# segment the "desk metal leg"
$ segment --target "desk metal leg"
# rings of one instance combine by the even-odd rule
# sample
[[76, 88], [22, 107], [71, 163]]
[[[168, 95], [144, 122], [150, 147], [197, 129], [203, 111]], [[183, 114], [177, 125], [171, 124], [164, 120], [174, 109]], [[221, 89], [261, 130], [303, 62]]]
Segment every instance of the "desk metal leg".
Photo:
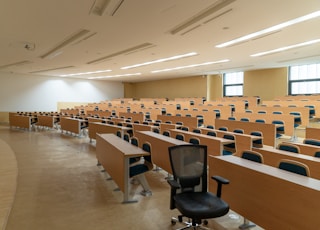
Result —
[[127, 203], [133, 203], [138, 202], [138, 200], [134, 200], [129, 198], [130, 189], [129, 176], [129, 159], [131, 158], [126, 158], [125, 160], [125, 164], [124, 171], [125, 169], [124, 176], [125, 177], [124, 180], [125, 185], [124, 188], [124, 199], [122, 203], [124, 204]]

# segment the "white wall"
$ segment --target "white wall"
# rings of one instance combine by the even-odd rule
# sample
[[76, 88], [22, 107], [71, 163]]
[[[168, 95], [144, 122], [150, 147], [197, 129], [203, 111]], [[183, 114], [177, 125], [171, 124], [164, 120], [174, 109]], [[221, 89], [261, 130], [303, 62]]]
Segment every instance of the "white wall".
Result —
[[33, 75], [13, 74], [0, 72], [0, 112], [19, 111], [57, 111], [57, 102], [99, 102], [105, 100], [109, 100], [123, 97], [124, 93], [124, 87], [122, 83], [107, 81], [72, 79], [41, 76]]

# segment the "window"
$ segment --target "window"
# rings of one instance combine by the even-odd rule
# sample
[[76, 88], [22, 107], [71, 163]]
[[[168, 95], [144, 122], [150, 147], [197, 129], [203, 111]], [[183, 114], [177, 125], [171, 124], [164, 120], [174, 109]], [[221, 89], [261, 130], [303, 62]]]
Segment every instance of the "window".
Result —
[[233, 73], [228, 73], [224, 74], [224, 96], [243, 96], [243, 72], [237, 72]]
[[320, 93], [320, 64], [309, 64], [311, 65], [291, 66], [289, 69], [289, 83], [288, 81], [289, 87], [288, 85], [289, 91], [289, 95], [308, 94], [316, 94]]

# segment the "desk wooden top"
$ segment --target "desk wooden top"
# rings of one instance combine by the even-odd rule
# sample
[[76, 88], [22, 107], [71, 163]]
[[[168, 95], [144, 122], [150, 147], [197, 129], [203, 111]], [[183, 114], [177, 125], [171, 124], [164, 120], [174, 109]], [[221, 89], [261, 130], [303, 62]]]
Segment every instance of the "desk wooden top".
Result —
[[226, 139], [221, 137], [217, 137], [204, 134], [195, 133], [195, 132], [186, 131], [179, 129], [172, 129], [169, 131], [176, 133], [186, 134], [186, 135], [190, 136], [190, 135], [195, 137], [208, 139], [219, 141], [224, 145], [234, 143], [236, 142], [234, 140]]
[[[315, 179], [292, 173], [277, 168], [243, 159], [233, 156], [219, 156], [215, 157], [209, 157], [209, 168], [210, 176], [215, 175], [219, 175], [230, 180], [230, 184], [222, 187], [222, 198], [230, 205], [231, 209], [265, 229], [288, 229], [292, 230], [311, 229], [318, 229], [320, 225], [320, 220], [318, 210], [320, 210], [320, 200], [315, 198], [320, 196], [320, 180]], [[209, 189], [212, 193], [216, 191], [216, 184], [213, 180], [209, 180]]]
[[257, 148], [254, 150], [262, 154], [264, 159], [264, 164], [275, 167], [277, 168], [281, 159], [288, 159], [298, 161], [305, 164], [309, 167], [310, 171], [310, 177], [315, 178], [320, 180], [320, 158], [315, 157], [302, 154], [293, 153], [288, 151], [281, 150], [272, 148]]
[[98, 136], [112, 145], [123, 154], [124, 157], [129, 157], [129, 158], [133, 157], [146, 155], [150, 155], [150, 153], [146, 152], [140, 148], [136, 146], [129, 143], [130, 142], [125, 141], [114, 134], [106, 133], [108, 134], [97, 134], [97, 136]]

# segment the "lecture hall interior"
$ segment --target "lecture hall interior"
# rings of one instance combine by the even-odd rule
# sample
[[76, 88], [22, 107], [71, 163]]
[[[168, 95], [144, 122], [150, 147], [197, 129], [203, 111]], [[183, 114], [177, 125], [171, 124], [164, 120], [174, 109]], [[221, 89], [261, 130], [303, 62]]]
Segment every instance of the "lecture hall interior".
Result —
[[[230, 230], [241, 229], [319, 230], [320, 221], [320, 135], [320, 0], [63, 0], [34, 0], [24, 1], [2, 0], [0, 4], [0, 150], [0, 230], [60, 230], [145, 229], [168, 230], [180, 228]], [[198, 174], [201, 165], [202, 183]]]

